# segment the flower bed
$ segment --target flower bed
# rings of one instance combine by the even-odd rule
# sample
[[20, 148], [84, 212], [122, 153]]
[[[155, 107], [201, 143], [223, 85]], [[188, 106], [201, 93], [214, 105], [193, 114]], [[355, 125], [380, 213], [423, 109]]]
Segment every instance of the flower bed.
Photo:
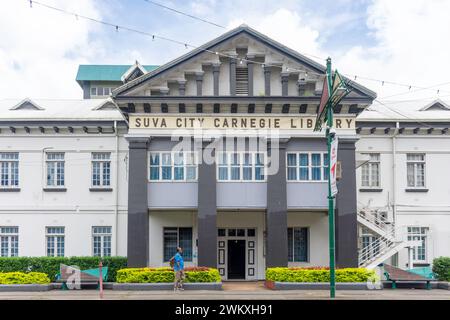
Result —
[[27, 273], [23, 272], [0, 272], [0, 285], [11, 285], [20, 284], [18, 285], [27, 284], [49, 284], [50, 280], [47, 274], [39, 272], [31, 272]]
[[[279, 282], [306, 282], [310, 283], [325, 282], [330, 282], [329, 268], [320, 268], [315, 267], [309, 268], [293, 268], [277, 267], [275, 268], [268, 268], [266, 271], [266, 281]], [[375, 278], [376, 276], [374, 271], [363, 268], [344, 268], [342, 269], [336, 269], [336, 282], [351, 283], [366, 282]]]
[[[127, 268], [118, 270], [116, 278], [117, 283], [170, 283], [174, 282], [174, 271], [170, 268], [162, 267], [160, 268]], [[185, 282], [190, 283], [211, 283], [220, 282], [221, 280], [218, 270], [214, 268], [200, 267], [189, 267], [185, 269], [186, 279], [185, 277]]]

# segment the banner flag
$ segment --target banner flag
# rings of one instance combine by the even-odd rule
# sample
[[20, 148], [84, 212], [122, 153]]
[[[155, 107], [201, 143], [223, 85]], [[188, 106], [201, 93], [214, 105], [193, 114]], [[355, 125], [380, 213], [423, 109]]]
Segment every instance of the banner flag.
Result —
[[327, 109], [326, 107], [328, 102], [329, 96], [327, 77], [324, 77], [323, 87], [322, 94], [318, 111], [314, 131], [320, 131], [325, 118]]
[[338, 144], [338, 140], [337, 136], [335, 136], [331, 143], [330, 154], [330, 168], [331, 168], [330, 172], [330, 176], [329, 178], [331, 182], [331, 195], [334, 196], [338, 193], [337, 186], [336, 178], [337, 172], [337, 160]]

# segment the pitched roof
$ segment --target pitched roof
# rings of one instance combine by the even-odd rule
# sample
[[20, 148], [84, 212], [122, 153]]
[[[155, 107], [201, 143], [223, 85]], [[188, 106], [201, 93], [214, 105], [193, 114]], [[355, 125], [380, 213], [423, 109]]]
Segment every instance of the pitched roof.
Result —
[[433, 106], [437, 103], [441, 103], [445, 105], [450, 105], [450, 100], [438, 99], [427, 99], [425, 100], [419, 100], [403, 101], [393, 102], [395, 101], [381, 103], [376, 100], [357, 117], [357, 121], [417, 121], [417, 120], [442, 122], [443, 121], [448, 122], [450, 119], [450, 109], [436, 109], [434, 108], [430, 109], [425, 107]]
[[102, 120], [106, 121], [123, 120], [122, 116], [118, 109], [106, 108], [100, 108], [108, 102], [113, 103], [110, 99], [41, 99], [31, 100], [36, 104], [43, 108], [39, 110], [30, 108], [21, 108], [11, 109], [15, 106], [26, 100], [32, 101], [28, 98], [26, 99], [4, 99], [0, 100], [0, 123], [3, 121], [44, 121], [48, 120], [57, 121], [71, 121], [94, 120]]
[[[122, 81], [121, 78], [133, 65], [79, 65], [76, 80], [81, 86], [81, 81]], [[152, 71], [159, 66], [153, 65], [143, 65], [143, 68], [148, 72]]]
[[[280, 52], [301, 63], [314, 71], [325, 74], [327, 67], [305, 56], [294, 50], [289, 48], [248, 26], [243, 24], [238, 27], [227, 32], [216, 38], [165, 64], [115, 89], [112, 94], [114, 97], [121, 93], [142, 83], [147, 80], [168, 70], [187, 60], [200, 54], [205, 50], [209, 50], [227, 40], [239, 34], [244, 33], [260, 41], [269, 47]], [[350, 85], [365, 94], [374, 99], [376, 98], [376, 93], [373, 91], [359, 84], [344, 77], [346, 79], [350, 81]]]

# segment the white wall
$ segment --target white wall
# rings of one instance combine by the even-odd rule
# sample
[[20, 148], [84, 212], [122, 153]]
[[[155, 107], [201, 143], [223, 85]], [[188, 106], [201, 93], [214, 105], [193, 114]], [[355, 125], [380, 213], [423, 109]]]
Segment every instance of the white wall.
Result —
[[[392, 140], [389, 136], [369, 135], [371, 136], [362, 135], [356, 145], [357, 153], [371, 152], [380, 153], [380, 172], [382, 192], [358, 192], [358, 207], [365, 206], [372, 208], [384, 208], [388, 210], [391, 219], [395, 220], [400, 233], [406, 234], [407, 226], [420, 226], [429, 228], [427, 252], [428, 263], [432, 263], [433, 258], [440, 256], [450, 256], [450, 187], [445, 177], [450, 177], [450, 138], [445, 135], [411, 135], [399, 135], [396, 139], [396, 170], [393, 169]], [[406, 192], [407, 184], [406, 153], [425, 153], [426, 164], [425, 183], [428, 192]], [[399, 252], [399, 266], [405, 268], [408, 261], [407, 248]], [[397, 216], [392, 216], [392, 207], [394, 203], [393, 180], [394, 175], [396, 180], [395, 199]], [[358, 189], [361, 188], [361, 167], [356, 171]]]

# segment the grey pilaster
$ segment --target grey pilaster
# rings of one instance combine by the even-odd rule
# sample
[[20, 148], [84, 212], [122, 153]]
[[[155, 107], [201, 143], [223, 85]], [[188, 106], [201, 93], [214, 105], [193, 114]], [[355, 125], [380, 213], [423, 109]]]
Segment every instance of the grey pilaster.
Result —
[[288, 260], [287, 224], [287, 202], [286, 179], [286, 165], [285, 160], [287, 141], [281, 139], [277, 147], [271, 142], [270, 149], [271, 156], [278, 152], [279, 165], [279, 169], [277, 173], [273, 175], [268, 175], [267, 180], [267, 201], [266, 224], [267, 240], [266, 249], [266, 267], [278, 267], [287, 266]]
[[83, 99], [89, 99], [91, 98], [90, 89], [91, 85], [90, 87], [90, 81], [84, 81], [83, 84]]
[[160, 95], [165, 96], [169, 94], [169, 89], [160, 89]]
[[212, 70], [213, 74], [213, 92], [214, 96], [218, 96], [219, 94], [219, 82], [220, 68], [220, 64], [213, 64]]
[[271, 92], [271, 87], [270, 83], [271, 77], [271, 70], [269, 66], [264, 66], [264, 76], [265, 90], [265, 94], [266, 96], [270, 96]]
[[[217, 267], [217, 216], [216, 193], [216, 167], [215, 162], [211, 164], [207, 164], [204, 160], [198, 166], [198, 266]], [[205, 144], [202, 149], [207, 153], [215, 151], [206, 145]]]
[[149, 258], [149, 217], [147, 197], [147, 150], [149, 138], [131, 138], [127, 138], [129, 145], [128, 201], [128, 220], [127, 225], [128, 229], [127, 234], [128, 236], [127, 247], [128, 267], [143, 267], [148, 266]]
[[230, 95], [233, 96], [236, 94], [236, 59], [234, 58], [230, 58]]
[[337, 183], [338, 191], [336, 198], [336, 206], [335, 218], [336, 226], [336, 261], [337, 267], [358, 267], [358, 256], [357, 245], [358, 241], [357, 234], [357, 201], [355, 161], [355, 139], [351, 140], [346, 140], [340, 139], [338, 147], [338, 159], [341, 163], [342, 177]]
[[282, 96], [288, 96], [288, 87], [289, 73], [285, 72], [282, 72], [281, 75], [282, 92]]
[[[254, 94], [254, 63], [251, 61], [247, 61], [248, 77], [248, 96], [253, 96]], [[248, 55], [247, 58], [248, 59], [250, 60], [255, 58], [255, 56], [253, 55]]]
[[181, 81], [178, 81], [179, 87], [179, 94], [180, 96], [184, 96], [185, 94], [186, 87], [186, 83], [185, 79], [184, 81], [179, 80]]
[[298, 95], [300, 96], [304, 96], [306, 89], [306, 81], [303, 79], [299, 79], [297, 83], [298, 91]]
[[197, 96], [202, 96], [203, 77], [203, 73], [196, 73], [195, 76], [197, 88]]

